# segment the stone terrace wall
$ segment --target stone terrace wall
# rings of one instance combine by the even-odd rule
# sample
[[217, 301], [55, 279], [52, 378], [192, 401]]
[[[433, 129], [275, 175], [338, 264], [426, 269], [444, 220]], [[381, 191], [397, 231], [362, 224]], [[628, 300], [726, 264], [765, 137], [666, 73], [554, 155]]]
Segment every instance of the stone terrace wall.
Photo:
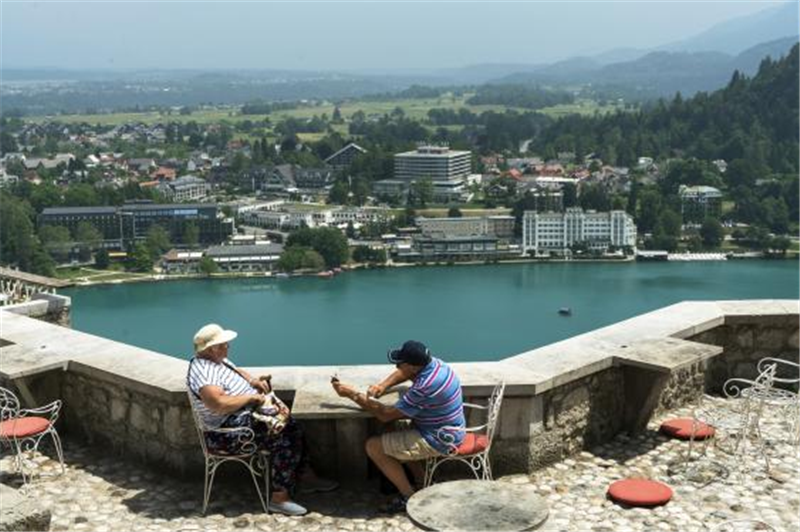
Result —
[[[609, 440], [620, 431], [623, 418], [624, 389], [623, 372], [618, 368], [612, 368], [550, 390], [538, 396], [507, 398], [502, 405], [500, 423], [493, 454], [493, 467], [499, 473], [535, 470], [547, 464], [559, 461], [591, 445]], [[475, 425], [478, 420], [470, 420]]]
[[778, 358], [795, 362], [800, 362], [798, 337], [799, 331], [797, 316], [739, 316], [727, 319], [726, 324], [693, 337], [693, 341], [711, 344], [723, 347], [723, 354], [711, 361], [705, 375], [705, 386], [709, 391], [720, 392], [725, 381], [734, 377], [752, 379], [757, 376], [756, 366], [759, 360], [766, 357]]
[[[628, 395], [635, 379], [652, 374], [663, 375], [664, 387], [656, 399], [657, 408], [673, 408], [694, 400], [708, 386], [711, 390], [730, 375], [747, 376], [757, 359], [767, 355], [798, 359], [797, 302], [741, 302], [738, 307], [722, 303], [683, 303], [496, 363], [455, 364], [469, 402], [484, 403], [494, 384], [504, 379], [508, 384], [492, 454], [496, 473], [530, 471], [607, 440], [626, 428], [631, 402]], [[12, 385], [25, 383], [38, 404], [60, 397], [65, 403], [59, 430], [88, 440], [100, 448], [179, 473], [200, 474], [202, 458], [185, 390], [186, 361], [18, 316], [9, 317], [4, 309], [2, 338], [9, 343], [0, 348], [0, 381]], [[312, 444], [312, 461], [325, 473], [346, 477], [367, 469], [362, 440], [379, 429], [377, 422], [363, 418], [330, 419], [323, 416], [302, 420]], [[351, 366], [336, 368], [247, 368], [254, 373], [272, 372], [288, 397], [309, 383], [324, 382], [336, 370], [344, 380], [363, 386], [385, 375], [387, 366]], [[715, 359], [677, 366], [671, 373], [660, 373], [647, 359], [651, 352], [655, 360], [659, 353], [641, 349], [631, 359], [632, 341], [666, 338], [680, 347], [693, 342], [721, 346], [725, 351]], [[470, 425], [483, 423], [472, 415]], [[768, 311], [759, 311], [759, 304], [768, 306]]]

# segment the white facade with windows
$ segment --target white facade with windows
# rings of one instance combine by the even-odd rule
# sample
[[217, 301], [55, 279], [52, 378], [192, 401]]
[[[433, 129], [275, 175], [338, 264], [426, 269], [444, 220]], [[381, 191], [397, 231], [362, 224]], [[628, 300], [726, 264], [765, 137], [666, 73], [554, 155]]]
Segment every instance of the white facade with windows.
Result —
[[394, 159], [395, 165], [394, 180], [412, 182], [421, 179], [429, 178], [434, 182], [465, 180], [471, 174], [471, 152], [452, 150], [445, 146], [418, 146], [418, 150], [395, 154]]
[[636, 243], [636, 228], [633, 218], [625, 212], [620, 210], [602, 213], [592, 212], [585, 212], [580, 208], [568, 208], [564, 213], [525, 211], [523, 218], [523, 252], [538, 255], [553, 252], [564, 253], [576, 244], [585, 244], [589, 249], [599, 251], [607, 250], [610, 246], [634, 248]]

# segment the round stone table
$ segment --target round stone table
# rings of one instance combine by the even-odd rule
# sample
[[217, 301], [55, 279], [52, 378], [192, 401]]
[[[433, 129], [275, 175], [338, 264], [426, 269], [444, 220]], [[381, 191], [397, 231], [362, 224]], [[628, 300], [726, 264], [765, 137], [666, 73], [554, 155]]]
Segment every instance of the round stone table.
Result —
[[534, 529], [548, 518], [548, 509], [543, 498], [537, 495], [532, 486], [481, 480], [460, 480], [435, 484], [416, 493], [408, 500], [407, 513], [417, 525], [428, 530], [499, 531], [520, 531]]

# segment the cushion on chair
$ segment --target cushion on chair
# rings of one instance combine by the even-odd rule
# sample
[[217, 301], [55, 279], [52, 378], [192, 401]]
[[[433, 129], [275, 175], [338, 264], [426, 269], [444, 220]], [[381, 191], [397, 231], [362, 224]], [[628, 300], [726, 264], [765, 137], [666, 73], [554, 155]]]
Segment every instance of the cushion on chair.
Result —
[[[688, 440], [692, 438], [693, 422], [692, 418], [679, 418], [665, 421], [660, 425], [660, 431], [669, 436], [684, 440]], [[714, 427], [705, 423], [698, 421], [694, 421], [694, 428], [695, 432], [694, 437], [695, 440], [702, 440], [713, 437], [715, 433]]]
[[50, 421], [44, 417], [29, 417], [15, 418], [0, 422], [0, 437], [11, 438], [22, 438], [38, 434], [47, 430], [50, 426]]
[[477, 434], [467, 432], [462, 442], [458, 447], [456, 451], [456, 455], [468, 455], [480, 453], [488, 447], [489, 443], [488, 437], [484, 434]]
[[609, 497], [616, 502], [635, 507], [649, 507], [662, 505], [668, 503], [673, 494], [672, 489], [668, 486], [660, 482], [644, 479], [625, 479], [612, 483], [607, 492]]

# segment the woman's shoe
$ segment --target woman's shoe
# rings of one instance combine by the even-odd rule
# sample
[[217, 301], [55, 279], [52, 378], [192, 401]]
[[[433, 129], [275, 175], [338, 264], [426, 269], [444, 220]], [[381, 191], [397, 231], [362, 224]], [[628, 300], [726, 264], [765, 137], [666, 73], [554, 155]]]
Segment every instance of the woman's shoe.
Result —
[[305, 515], [308, 511], [306, 508], [292, 501], [287, 501], [280, 503], [270, 502], [268, 506], [269, 512], [278, 513], [289, 516], [300, 516]]

